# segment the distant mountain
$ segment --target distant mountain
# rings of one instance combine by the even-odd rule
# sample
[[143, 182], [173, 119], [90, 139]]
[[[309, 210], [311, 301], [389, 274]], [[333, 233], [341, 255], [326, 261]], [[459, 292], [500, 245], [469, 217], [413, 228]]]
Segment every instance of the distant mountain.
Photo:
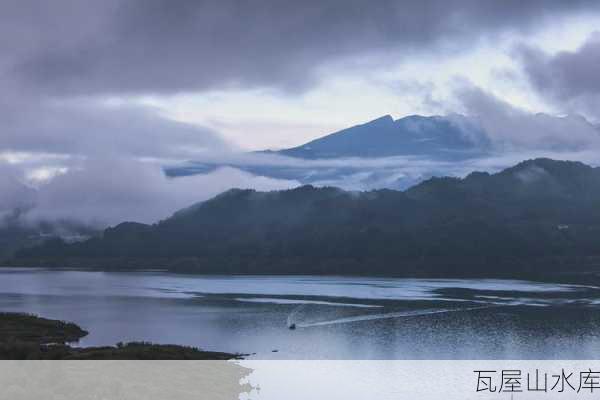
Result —
[[[514, 154], [554, 154], [579, 152], [600, 146], [600, 130], [583, 117], [573, 115], [561, 117], [546, 114], [526, 115], [517, 115], [507, 119], [487, 118], [451, 114], [446, 116], [426, 116], [413, 115], [395, 120], [389, 115], [324, 136], [299, 146], [281, 150], [269, 150], [243, 154], [226, 161], [191, 162], [164, 170], [169, 176], [204, 174], [223, 166], [233, 167], [258, 175], [320, 186], [332, 185], [350, 190], [363, 190], [387, 188], [403, 190], [428, 178], [450, 174], [464, 176], [463, 162]], [[496, 160], [494, 168], [499, 168]]]
[[437, 116], [426, 117], [417, 115], [409, 116], [396, 120], [387, 115], [375, 120], [339, 131], [317, 139], [297, 147], [278, 151], [276, 153], [288, 156], [309, 159], [358, 157], [369, 158], [399, 156], [403, 155], [426, 156], [430, 158], [457, 159], [463, 159], [481, 155], [490, 150], [490, 143], [484, 132], [463, 115], [452, 115], [447, 117]]
[[[416, 115], [394, 120], [389, 114], [372, 121], [333, 133], [294, 148], [275, 151], [270, 150], [253, 153], [254, 156], [250, 162], [245, 156], [236, 162], [191, 162], [185, 165], [166, 169], [168, 176], [182, 176], [208, 173], [220, 167], [227, 166], [237, 168], [258, 175], [280, 179], [295, 180], [303, 184], [340, 186], [349, 189], [370, 189], [383, 188], [404, 189], [413, 184], [441, 173], [434, 167], [424, 173], [403, 173], [404, 160], [390, 161], [385, 165], [372, 165], [345, 160], [349, 158], [360, 158], [373, 161], [378, 158], [406, 156], [439, 161], [459, 161], [487, 156], [493, 149], [489, 139], [475, 122], [466, 117], [456, 114], [443, 117], [439, 116], [426, 117]], [[275, 160], [266, 156], [286, 156]], [[312, 161], [299, 164], [297, 159]], [[345, 161], [334, 164], [326, 164], [336, 160]]]
[[598, 271], [600, 267], [600, 170], [581, 163], [537, 159], [524, 162], [496, 174], [473, 172], [465, 178], [432, 178], [405, 191], [383, 190], [364, 192], [350, 192], [330, 187], [318, 188], [307, 186], [285, 191], [261, 192], [250, 190], [232, 190], [176, 213], [173, 217], [153, 225], [125, 223], [106, 230], [103, 236], [79, 243], [67, 244], [60, 240], [48, 242], [41, 246], [20, 251], [13, 263], [19, 265], [33, 265], [112, 268], [164, 267], [176, 271], [211, 273], [369, 274], [415, 276], [542, 276], [579, 270]]

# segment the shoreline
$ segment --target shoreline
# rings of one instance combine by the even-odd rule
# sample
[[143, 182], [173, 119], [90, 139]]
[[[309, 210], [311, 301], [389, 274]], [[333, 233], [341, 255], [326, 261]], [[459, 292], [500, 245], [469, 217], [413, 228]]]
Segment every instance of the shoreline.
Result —
[[142, 342], [117, 343], [113, 346], [89, 347], [76, 347], [72, 345], [90, 333], [74, 323], [44, 318], [34, 315], [22, 313], [0, 312], [0, 359], [9, 360], [236, 360], [243, 359], [246, 354], [237, 354], [222, 352], [207, 351], [194, 347], [177, 345]]
[[307, 272], [289, 273], [258, 273], [236, 273], [174, 270], [166, 268], [97, 267], [76, 266], [68, 267], [58, 267], [46, 265], [39, 266], [21, 265], [11, 265], [7, 263], [0, 263], [0, 271], [8, 271], [31, 270], [65, 272], [71, 271], [76, 272], [134, 273], [159, 273], [195, 277], [301, 277], [305, 276], [316, 277], [351, 278], [399, 279], [446, 280], [504, 280], [527, 281], [545, 283], [587, 285], [593, 284], [600, 285], [600, 269], [595, 269], [547, 272], [545, 274], [528, 272], [518, 273], [507, 272], [492, 274], [485, 273], [477, 274], [466, 274], [414, 273], [380, 274], [375, 273], [363, 274], [352, 273], [344, 274], [316, 274]]

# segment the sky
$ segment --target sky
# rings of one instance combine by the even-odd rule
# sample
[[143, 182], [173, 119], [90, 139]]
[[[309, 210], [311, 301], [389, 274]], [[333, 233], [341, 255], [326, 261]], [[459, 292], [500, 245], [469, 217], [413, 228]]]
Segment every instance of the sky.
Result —
[[[458, 113], [477, 118], [493, 137], [517, 150], [511, 154], [474, 165], [435, 166], [454, 174], [466, 173], [468, 168], [485, 168], [532, 155], [550, 141], [581, 150], [568, 156], [594, 163], [596, 140], [590, 140], [590, 126], [600, 123], [600, 4], [596, 1], [510, 0], [500, 1], [480, 0], [362, 1], [354, 0], [286, 1], [108, 0], [100, 2], [64, 0], [53, 1], [5, 0], [0, 5], [0, 113], [3, 119], [0, 134], [0, 188], [5, 194], [0, 202], [0, 215], [8, 215], [17, 207], [28, 211], [29, 218], [74, 218], [107, 225], [126, 220], [152, 222], [194, 202], [205, 199], [231, 187], [249, 187], [266, 190], [294, 187], [300, 182], [258, 176], [226, 165], [206, 175], [172, 179], [163, 175], [162, 166], [192, 160], [227, 160], [246, 156], [248, 150], [277, 149], [295, 146], [326, 134], [388, 114], [397, 119], [411, 114], [440, 115]], [[427, 159], [414, 163], [403, 160], [404, 172], [418, 174], [431, 164]]]

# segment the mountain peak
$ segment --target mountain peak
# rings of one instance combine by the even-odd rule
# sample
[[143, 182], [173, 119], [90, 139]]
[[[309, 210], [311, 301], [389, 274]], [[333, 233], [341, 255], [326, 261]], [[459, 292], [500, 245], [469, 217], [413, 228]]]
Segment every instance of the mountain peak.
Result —
[[366, 123], [362, 124], [363, 125], [373, 124], [382, 123], [393, 123], [394, 121], [393, 117], [391, 115], [387, 114], [372, 120]]
[[374, 120], [332, 133], [297, 147], [282, 150], [278, 153], [288, 156], [306, 159], [348, 158], [352, 157], [365, 158], [404, 156], [412, 155], [443, 159], [464, 159], [483, 154], [485, 145], [488, 141], [484, 134], [480, 131], [463, 123], [456, 123], [456, 117], [430, 116], [411, 115], [397, 120], [393, 119], [391, 115], [384, 115]]

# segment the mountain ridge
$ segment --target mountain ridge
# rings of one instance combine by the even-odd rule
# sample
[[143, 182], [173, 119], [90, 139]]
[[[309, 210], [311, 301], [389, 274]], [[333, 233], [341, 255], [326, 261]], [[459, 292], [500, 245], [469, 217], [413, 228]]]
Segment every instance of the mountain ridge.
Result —
[[318, 138], [296, 147], [269, 152], [287, 156], [307, 159], [355, 157], [369, 158], [408, 155], [427, 155], [432, 157], [457, 159], [468, 158], [483, 154], [490, 148], [490, 142], [483, 132], [462, 115], [454, 114], [449, 116], [431, 116], [411, 115], [395, 120], [389, 115], [382, 116], [368, 122], [349, 127]]
[[[600, 129], [581, 116], [558, 117], [545, 114], [519, 117], [500, 133], [490, 124], [478, 117], [455, 114], [443, 116], [410, 115], [394, 120], [392, 116], [387, 115], [319, 137], [301, 145], [285, 149], [256, 151], [226, 162], [210, 161], [195, 161], [164, 170], [170, 176], [181, 176], [207, 173], [224, 166], [240, 169], [253, 174], [278, 179], [291, 180], [306, 184], [339, 186], [349, 190], [386, 188], [404, 189], [432, 176], [440, 176], [451, 167], [458, 173], [464, 173], [463, 162], [474, 162], [526, 150], [528, 154], [559, 154], [566, 151], [580, 151], [585, 148], [585, 144], [600, 143]], [[536, 131], [540, 139], [536, 144], [521, 140], [519, 132]], [[574, 129], [580, 133], [572, 140], [558, 132], [569, 132]], [[410, 169], [411, 162], [420, 166], [416, 169]]]
[[106, 230], [103, 235], [83, 242], [69, 244], [56, 240], [37, 247], [20, 251], [11, 263], [17, 265], [117, 269], [160, 267], [179, 272], [239, 274], [353, 274], [450, 277], [459, 276], [498, 276], [521, 277], [525, 274], [569, 273], [578, 270], [600, 270], [600, 169], [577, 162], [536, 159], [525, 161], [495, 174], [475, 172], [463, 178], [432, 178], [403, 191], [384, 189], [361, 192], [346, 191], [332, 187], [319, 188], [308, 185], [286, 190], [268, 192], [234, 189], [180, 211], [167, 219], [151, 225], [125, 223]]

